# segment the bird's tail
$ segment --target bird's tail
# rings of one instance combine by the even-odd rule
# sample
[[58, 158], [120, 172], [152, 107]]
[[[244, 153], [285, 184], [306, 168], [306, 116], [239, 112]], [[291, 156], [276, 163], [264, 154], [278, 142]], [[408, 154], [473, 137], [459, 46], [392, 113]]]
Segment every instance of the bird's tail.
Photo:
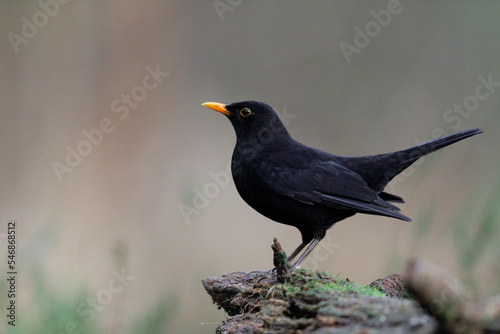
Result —
[[396, 174], [393, 177], [408, 167], [412, 164], [418, 159], [426, 155], [457, 142], [472, 136], [479, 134], [483, 132], [483, 130], [477, 128], [473, 129], [467, 130], [443, 137], [428, 141], [412, 147], [403, 150], [395, 153], [399, 161]]
[[[454, 143], [483, 132], [482, 130], [477, 128], [460, 132], [450, 135], [425, 142], [415, 146], [396, 152], [376, 155], [368, 157], [349, 158], [344, 162], [348, 167], [360, 174], [370, 187], [380, 194], [387, 183], [417, 160], [422, 157]], [[393, 196], [394, 198], [387, 198], [388, 201], [403, 201], [399, 197], [392, 195], [383, 193], [384, 196]]]

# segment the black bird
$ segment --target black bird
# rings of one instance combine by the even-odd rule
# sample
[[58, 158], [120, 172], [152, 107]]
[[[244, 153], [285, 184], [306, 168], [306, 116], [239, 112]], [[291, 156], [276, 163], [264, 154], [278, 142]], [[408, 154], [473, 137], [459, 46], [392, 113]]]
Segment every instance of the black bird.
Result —
[[253, 101], [244, 101], [226, 105], [221, 103], [207, 102], [202, 104], [227, 116], [235, 130], [237, 139], [232, 158], [231, 170], [234, 182], [239, 193], [246, 203], [263, 215], [277, 222], [297, 227], [302, 234], [302, 242], [290, 256], [289, 261], [293, 259], [307, 246], [304, 252], [292, 267], [298, 268], [313, 249], [324, 237], [328, 229], [337, 222], [358, 213], [386, 216], [408, 221], [412, 221], [398, 211], [401, 210], [389, 202], [404, 203], [401, 197], [384, 192], [384, 188], [392, 178], [423, 156], [464, 139], [483, 132], [481, 129], [472, 129], [436, 139], [396, 152], [369, 156], [353, 157], [336, 156], [300, 143], [292, 138], [274, 110], [265, 103]]

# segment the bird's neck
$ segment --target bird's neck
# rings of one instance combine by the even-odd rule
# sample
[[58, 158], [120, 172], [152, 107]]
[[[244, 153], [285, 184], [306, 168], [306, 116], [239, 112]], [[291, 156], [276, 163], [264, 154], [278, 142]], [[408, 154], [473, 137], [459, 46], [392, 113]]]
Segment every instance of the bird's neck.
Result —
[[275, 149], [282, 149], [290, 144], [294, 141], [291, 137], [288, 132], [284, 126], [275, 129], [271, 128], [265, 128], [257, 133], [250, 135], [237, 136], [236, 148], [241, 149], [255, 150], [258, 151], [265, 150], [267, 151]]
[[[232, 157], [232, 165], [234, 169], [235, 165], [239, 169], [238, 173], [244, 173], [244, 170], [253, 168], [253, 164], [266, 159], [266, 155], [272, 155], [278, 152], [286, 151], [288, 147], [292, 147], [294, 142], [295, 142], [287, 132], [277, 135], [275, 132], [274, 134], [264, 133], [257, 137], [248, 137], [244, 140], [238, 140], [234, 149]], [[233, 175], [237, 174], [233, 169], [233, 174]]]

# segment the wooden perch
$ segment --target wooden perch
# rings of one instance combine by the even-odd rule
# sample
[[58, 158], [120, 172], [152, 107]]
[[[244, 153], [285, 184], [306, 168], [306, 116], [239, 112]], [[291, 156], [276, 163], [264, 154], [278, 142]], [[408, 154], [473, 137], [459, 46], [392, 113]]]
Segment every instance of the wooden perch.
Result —
[[203, 285], [218, 306], [225, 309], [230, 316], [221, 323], [215, 332], [220, 333], [374, 333], [500, 333], [500, 296], [481, 302], [474, 302], [471, 296], [453, 279], [439, 268], [419, 261], [412, 261], [403, 275], [396, 274], [374, 281], [368, 286], [360, 286], [348, 279], [340, 279], [323, 272], [315, 272], [308, 270], [291, 270], [287, 258], [276, 238], [272, 246], [277, 279], [271, 278], [272, 272], [259, 272], [250, 278], [246, 272], [236, 272], [218, 277], [208, 277], [203, 280]]

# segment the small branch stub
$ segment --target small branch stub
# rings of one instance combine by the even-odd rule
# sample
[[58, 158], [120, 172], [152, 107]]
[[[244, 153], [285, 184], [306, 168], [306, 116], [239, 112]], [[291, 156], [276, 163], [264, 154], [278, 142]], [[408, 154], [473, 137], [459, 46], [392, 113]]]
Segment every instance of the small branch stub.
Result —
[[291, 277], [291, 270], [286, 253], [283, 250], [277, 238], [273, 238], [273, 245], [270, 247], [274, 250], [273, 262], [276, 269], [277, 275], [277, 279], [278, 283], [285, 283], [289, 281]]

